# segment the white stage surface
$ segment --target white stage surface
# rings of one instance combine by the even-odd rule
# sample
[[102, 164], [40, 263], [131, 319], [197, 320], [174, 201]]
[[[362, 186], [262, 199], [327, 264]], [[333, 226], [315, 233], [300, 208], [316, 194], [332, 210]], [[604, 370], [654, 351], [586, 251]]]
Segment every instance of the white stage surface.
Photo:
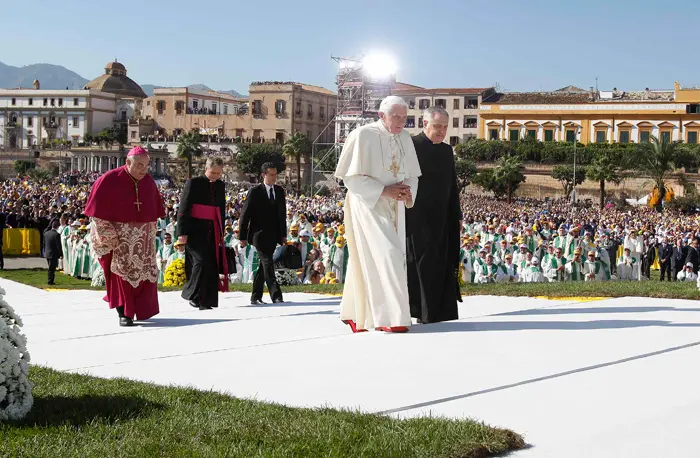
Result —
[[435, 415], [473, 418], [522, 433], [531, 447], [510, 457], [601, 457], [667, 458], [700, 456], [700, 443], [694, 438], [700, 427], [700, 303], [689, 301], [639, 298], [605, 299], [585, 302], [485, 296], [467, 297], [460, 307], [460, 321], [414, 326], [408, 334], [354, 333], [338, 319], [339, 297], [285, 293], [285, 305], [249, 306], [249, 293], [223, 293], [218, 310], [196, 311], [176, 293], [160, 293], [161, 314], [135, 328], [119, 328], [117, 314], [102, 301], [103, 293], [91, 291], [48, 292], [0, 279], [8, 301], [23, 318], [33, 364], [109, 378], [122, 377], [165, 385], [184, 385], [293, 406], [331, 406], [399, 416]]

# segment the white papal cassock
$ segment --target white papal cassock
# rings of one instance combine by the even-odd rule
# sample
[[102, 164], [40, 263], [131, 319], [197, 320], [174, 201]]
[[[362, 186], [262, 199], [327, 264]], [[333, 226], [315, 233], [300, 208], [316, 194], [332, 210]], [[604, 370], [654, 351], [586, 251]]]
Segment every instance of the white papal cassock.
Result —
[[[356, 129], [348, 136], [339, 160], [335, 175], [339, 179], [343, 180], [347, 190], [344, 219], [349, 258], [341, 306], [341, 320], [355, 320], [358, 329], [369, 329], [380, 327], [410, 326], [411, 322], [407, 284], [405, 234], [405, 203], [381, 196], [385, 186], [400, 183], [410, 186], [413, 199], [417, 197], [418, 179], [421, 173], [411, 136], [405, 130], [395, 135], [389, 132], [381, 120]], [[408, 208], [413, 206], [412, 202], [405, 202]]]

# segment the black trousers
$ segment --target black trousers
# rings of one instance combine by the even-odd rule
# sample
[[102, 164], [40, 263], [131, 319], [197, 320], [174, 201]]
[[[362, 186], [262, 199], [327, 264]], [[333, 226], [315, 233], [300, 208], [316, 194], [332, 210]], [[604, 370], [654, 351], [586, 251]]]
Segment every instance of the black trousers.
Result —
[[274, 264], [272, 259], [274, 251], [274, 247], [272, 250], [262, 249], [256, 246], [259, 257], [259, 266], [253, 280], [253, 289], [251, 297], [251, 302], [255, 301], [262, 300], [264, 284], [267, 284], [268, 290], [273, 302], [277, 300], [282, 300], [283, 298], [281, 290], [275, 276]]
[[183, 288], [181, 298], [194, 302], [201, 306], [218, 307], [219, 269], [217, 263], [215, 247], [213, 241], [206, 241], [195, 240], [195, 243], [187, 243], [185, 254], [185, 272], [187, 281]]
[[48, 283], [52, 285], [55, 281], [55, 275], [58, 264], [59, 258], [55, 257], [52, 257], [47, 259], [48, 267]]
[[664, 277], [666, 274], [668, 281], [672, 281], [671, 276], [671, 267], [670, 260], [667, 261], [662, 263], [660, 263], [660, 281], [664, 281]]

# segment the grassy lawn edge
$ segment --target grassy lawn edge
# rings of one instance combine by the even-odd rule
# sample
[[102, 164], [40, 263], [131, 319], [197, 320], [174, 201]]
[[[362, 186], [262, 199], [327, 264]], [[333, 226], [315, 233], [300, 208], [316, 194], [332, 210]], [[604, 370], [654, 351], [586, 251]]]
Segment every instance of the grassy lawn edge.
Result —
[[499, 455], [526, 447], [523, 437], [510, 430], [490, 427], [474, 420], [454, 420], [432, 417], [405, 419], [327, 408], [294, 408], [276, 404], [235, 398], [220, 393], [173, 386], [166, 387], [123, 379], [103, 379], [81, 374], [64, 373], [40, 366], [31, 366], [30, 378], [34, 383], [35, 404], [28, 417], [18, 422], [0, 423], [0, 456], [27, 457], [57, 457], [70, 456], [93, 457], [219, 456], [236, 457], [325, 457], [329, 456], [479, 458]]
[[[469, 284], [462, 288], [462, 293], [465, 297], [482, 295], [543, 298], [548, 299], [569, 299], [576, 300], [587, 299], [592, 300], [619, 297], [640, 297], [700, 300], [700, 294], [694, 282], [683, 283], [675, 282], [659, 282], [659, 271], [652, 271], [652, 279], [647, 281], [573, 282], [532, 284], [516, 283], [484, 284]], [[48, 287], [45, 269], [18, 269], [0, 271], [0, 277], [46, 290], [105, 290], [99, 287], [91, 287], [90, 281], [77, 279], [57, 272], [56, 286]], [[299, 285], [282, 287], [283, 291], [332, 295], [342, 295], [343, 284], [334, 285]], [[241, 292], [251, 292], [252, 284], [229, 284], [230, 291]], [[159, 287], [159, 292], [179, 291], [181, 288], [167, 288]]]

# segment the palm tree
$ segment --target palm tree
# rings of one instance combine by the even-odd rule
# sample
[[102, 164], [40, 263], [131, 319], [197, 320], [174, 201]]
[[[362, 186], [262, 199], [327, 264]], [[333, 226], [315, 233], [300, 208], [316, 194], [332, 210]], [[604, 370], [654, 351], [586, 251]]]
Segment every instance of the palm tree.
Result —
[[504, 156], [499, 159], [493, 171], [493, 176], [494, 180], [502, 182], [506, 188], [507, 200], [510, 205], [513, 193], [517, 188], [521, 182], [525, 181], [525, 177], [523, 173], [523, 169], [522, 162], [518, 156]]
[[198, 131], [192, 130], [181, 135], [178, 139], [177, 149], [176, 153], [178, 158], [186, 160], [188, 164], [188, 179], [192, 179], [193, 169], [193, 164], [192, 166], [193, 157], [201, 157], [202, 151], [200, 143], [201, 139]]
[[662, 211], [666, 190], [665, 184], [668, 174], [675, 169], [676, 156], [675, 151], [675, 144], [666, 140], [661, 141], [653, 135], [650, 142], [639, 144], [634, 154], [630, 156], [630, 161], [629, 168], [637, 170], [641, 174], [650, 178], [657, 188], [659, 193], [659, 198], [657, 206], [657, 211]]
[[587, 175], [588, 179], [599, 182], [600, 186], [600, 209], [604, 209], [606, 195], [605, 186], [605, 182], [612, 182], [616, 184], [620, 183], [624, 177], [620, 164], [620, 159], [609, 152], [601, 152], [587, 168]]
[[303, 133], [298, 132], [293, 134], [291, 138], [283, 145], [283, 154], [288, 157], [295, 160], [297, 165], [297, 184], [296, 189], [298, 195], [301, 191], [301, 161], [302, 157], [306, 158], [311, 151], [311, 144], [308, 138]]

